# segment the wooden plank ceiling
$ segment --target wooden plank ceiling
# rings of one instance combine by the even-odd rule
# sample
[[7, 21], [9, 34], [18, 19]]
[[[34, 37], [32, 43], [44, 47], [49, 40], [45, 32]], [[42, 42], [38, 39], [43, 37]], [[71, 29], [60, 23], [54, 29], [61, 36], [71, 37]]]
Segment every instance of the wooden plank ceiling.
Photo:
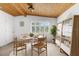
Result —
[[14, 16], [18, 16], [25, 15], [23, 16], [31, 15], [40, 16], [53, 17], [58, 17], [60, 15], [72, 6], [75, 4], [69, 3], [32, 3], [33, 8], [34, 8], [33, 12], [32, 12], [27, 8], [29, 7], [28, 3], [0, 3], [0, 10], [1, 10]]

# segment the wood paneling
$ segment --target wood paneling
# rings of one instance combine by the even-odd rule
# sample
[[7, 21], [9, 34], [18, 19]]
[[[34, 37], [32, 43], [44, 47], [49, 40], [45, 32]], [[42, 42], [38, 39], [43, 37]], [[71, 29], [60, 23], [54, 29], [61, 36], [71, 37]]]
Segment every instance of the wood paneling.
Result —
[[0, 3], [0, 9], [14, 16], [25, 15], [23, 16], [30, 15], [42, 16], [53, 17], [57, 17], [69, 8], [73, 5], [75, 4], [69, 3], [34, 3], [32, 4], [34, 8], [34, 11], [32, 12], [28, 10], [28, 6], [30, 6], [26, 3]]
[[2, 10], [14, 16], [17, 16], [21, 14], [10, 4], [6, 3], [1, 4], [0, 2], [0, 7], [1, 5], [0, 10]]
[[73, 19], [73, 25], [72, 38], [72, 42], [71, 51], [71, 55], [74, 56], [79, 56], [79, 15], [75, 15]]

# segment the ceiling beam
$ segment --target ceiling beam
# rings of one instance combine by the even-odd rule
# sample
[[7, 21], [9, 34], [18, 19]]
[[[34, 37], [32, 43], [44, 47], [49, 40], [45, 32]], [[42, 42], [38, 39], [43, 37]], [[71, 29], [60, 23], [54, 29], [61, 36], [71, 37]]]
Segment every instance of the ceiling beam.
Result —
[[11, 5], [21, 14], [25, 16], [26, 15], [16, 4], [12, 3]]

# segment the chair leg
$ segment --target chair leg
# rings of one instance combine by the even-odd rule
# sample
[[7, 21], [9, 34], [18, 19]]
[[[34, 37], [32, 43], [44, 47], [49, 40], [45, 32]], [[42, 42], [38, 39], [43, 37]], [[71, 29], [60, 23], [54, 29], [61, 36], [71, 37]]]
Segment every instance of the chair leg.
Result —
[[39, 53], [40, 51], [38, 47], [38, 49], [38, 55], [39, 57]]
[[13, 55], [15, 55], [15, 48], [13, 48]]
[[16, 57], [17, 55], [17, 47], [16, 49]]
[[33, 56], [33, 47], [31, 45], [31, 56]]
[[47, 55], [47, 46], [46, 48], [46, 57]]
[[16, 52], [16, 57], [17, 55], [17, 50]]
[[47, 55], [47, 41], [46, 43], [46, 57]]
[[25, 57], [27, 54], [27, 49], [25, 44]]

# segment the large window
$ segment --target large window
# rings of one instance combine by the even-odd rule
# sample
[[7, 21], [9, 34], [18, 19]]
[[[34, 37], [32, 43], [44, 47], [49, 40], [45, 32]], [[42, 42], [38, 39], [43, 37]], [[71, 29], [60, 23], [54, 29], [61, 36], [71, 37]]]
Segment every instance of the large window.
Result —
[[41, 33], [48, 32], [49, 28], [47, 27], [49, 27], [49, 23], [47, 22], [36, 22], [34, 23], [33, 21], [32, 26], [32, 32], [35, 33], [43, 32]]

